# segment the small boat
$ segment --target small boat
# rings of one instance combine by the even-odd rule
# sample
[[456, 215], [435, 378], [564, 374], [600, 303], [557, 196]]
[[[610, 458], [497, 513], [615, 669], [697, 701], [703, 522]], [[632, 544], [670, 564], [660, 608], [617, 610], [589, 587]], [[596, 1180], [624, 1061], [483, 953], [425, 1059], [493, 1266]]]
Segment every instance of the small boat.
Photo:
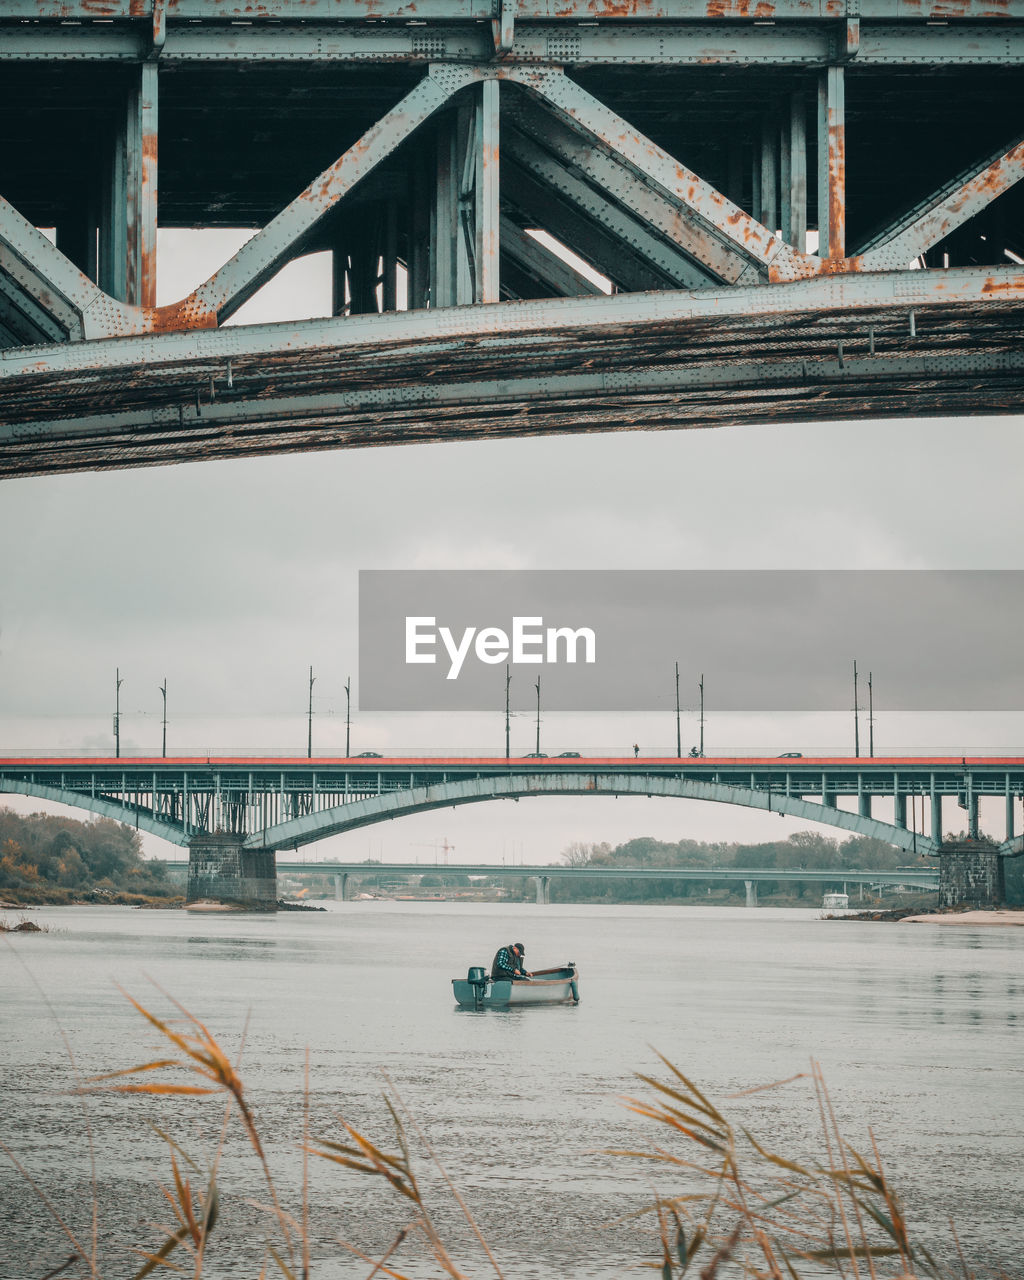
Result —
[[533, 971], [532, 978], [515, 981], [491, 979], [486, 969], [479, 967], [469, 968], [466, 979], [452, 979], [452, 986], [456, 1001], [462, 1007], [478, 1009], [520, 1007], [544, 1004], [579, 1004], [579, 976], [575, 963], [571, 961], [560, 967]]

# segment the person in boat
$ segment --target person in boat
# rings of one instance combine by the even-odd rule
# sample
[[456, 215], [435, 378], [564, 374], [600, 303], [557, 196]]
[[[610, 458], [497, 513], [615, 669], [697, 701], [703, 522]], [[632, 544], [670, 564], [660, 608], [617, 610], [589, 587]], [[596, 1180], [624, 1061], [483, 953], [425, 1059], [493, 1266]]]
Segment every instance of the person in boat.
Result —
[[525, 945], [520, 942], [501, 947], [495, 956], [492, 964], [491, 977], [493, 981], [507, 980], [516, 981], [527, 979], [532, 976], [525, 968]]

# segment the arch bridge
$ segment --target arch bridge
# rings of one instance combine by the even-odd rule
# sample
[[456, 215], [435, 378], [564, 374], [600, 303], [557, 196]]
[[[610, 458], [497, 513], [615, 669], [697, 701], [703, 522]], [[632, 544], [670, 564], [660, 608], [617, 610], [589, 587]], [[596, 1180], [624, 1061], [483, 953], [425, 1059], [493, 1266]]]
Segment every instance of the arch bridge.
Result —
[[[3, 0], [0, 16], [0, 477], [208, 458], [467, 437], [851, 418], [1019, 412], [1024, 362], [1020, 339], [1024, 292], [1024, 0], [636, 0]], [[232, 227], [255, 233], [202, 284], [157, 290], [157, 230]], [[247, 301], [289, 263], [316, 252], [323, 282], [319, 319], [228, 327]]]
[[[882, 840], [915, 854], [940, 857], [945, 897], [951, 900], [1002, 900], [1003, 858], [1024, 852], [1020, 831], [1024, 776], [1023, 758], [692, 758], [626, 759], [568, 757], [547, 759], [368, 757], [348, 758], [0, 758], [0, 792], [24, 794], [102, 813], [190, 849], [189, 898], [216, 897], [271, 905], [276, 899], [274, 853], [411, 813], [481, 802], [537, 796], [661, 796], [726, 803], [792, 816]], [[981, 800], [1001, 806], [1005, 838], [991, 843], [980, 830]], [[951, 802], [964, 811], [954, 825], [967, 824], [967, 842], [962, 846], [942, 842]]]

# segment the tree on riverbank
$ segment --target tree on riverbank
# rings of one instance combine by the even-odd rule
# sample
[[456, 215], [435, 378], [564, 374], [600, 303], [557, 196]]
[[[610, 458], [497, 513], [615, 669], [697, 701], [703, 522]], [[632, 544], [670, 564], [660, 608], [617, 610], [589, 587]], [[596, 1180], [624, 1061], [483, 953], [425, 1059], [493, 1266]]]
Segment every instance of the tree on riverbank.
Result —
[[22, 816], [5, 807], [0, 810], [0, 895], [16, 903], [71, 902], [87, 893], [168, 896], [174, 892], [163, 866], [143, 859], [139, 834], [133, 828], [102, 817], [89, 822], [43, 814]]

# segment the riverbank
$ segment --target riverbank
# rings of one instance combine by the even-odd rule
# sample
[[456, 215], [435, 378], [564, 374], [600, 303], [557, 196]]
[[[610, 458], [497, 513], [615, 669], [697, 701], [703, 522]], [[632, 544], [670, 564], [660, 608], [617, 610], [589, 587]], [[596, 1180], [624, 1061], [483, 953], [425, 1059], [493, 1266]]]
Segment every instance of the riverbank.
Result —
[[847, 920], [910, 923], [925, 923], [943, 925], [1000, 926], [1024, 926], [1024, 908], [997, 908], [977, 909], [939, 908], [924, 911], [910, 907], [879, 911], [854, 912], [833, 918]]

